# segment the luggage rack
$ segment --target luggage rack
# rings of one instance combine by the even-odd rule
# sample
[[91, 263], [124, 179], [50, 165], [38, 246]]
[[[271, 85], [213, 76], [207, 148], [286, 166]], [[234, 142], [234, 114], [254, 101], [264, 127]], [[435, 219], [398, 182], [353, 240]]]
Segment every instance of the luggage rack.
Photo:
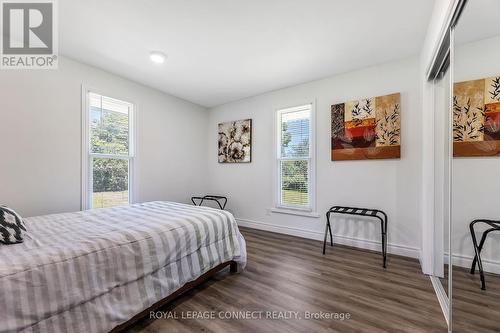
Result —
[[[203, 196], [195, 196], [191, 197], [191, 199], [192, 203], [196, 206], [201, 206], [205, 200], [210, 201], [215, 201], [218, 205], [221, 210], [224, 210], [226, 206], [228, 200], [227, 197], [223, 196], [215, 195], [207, 195]], [[222, 199], [225, 202], [221, 203]], [[199, 200], [198, 202], [196, 201]]]
[[328, 232], [330, 236], [331, 247], [333, 244], [333, 237], [331, 228], [330, 217], [331, 214], [341, 214], [363, 216], [376, 218], [380, 220], [381, 226], [382, 249], [383, 261], [383, 267], [386, 268], [387, 250], [387, 222], [388, 218], [386, 213], [382, 211], [377, 209], [359, 208], [354, 207], [332, 206], [326, 214], [327, 220], [323, 248], [323, 255], [325, 254]]
[[[477, 263], [480, 275], [481, 285], [481, 290], [486, 290], [484, 271], [480, 254], [486, 240], [488, 234], [493, 231], [500, 231], [500, 221], [489, 220], [485, 219], [478, 219], [471, 222], [469, 226], [475, 254], [471, 267], [470, 274], [474, 274], [475, 272], [476, 263]], [[479, 245], [478, 245], [475, 233], [474, 225], [478, 223], [483, 223], [489, 226], [489, 229], [485, 230], [482, 235]]]

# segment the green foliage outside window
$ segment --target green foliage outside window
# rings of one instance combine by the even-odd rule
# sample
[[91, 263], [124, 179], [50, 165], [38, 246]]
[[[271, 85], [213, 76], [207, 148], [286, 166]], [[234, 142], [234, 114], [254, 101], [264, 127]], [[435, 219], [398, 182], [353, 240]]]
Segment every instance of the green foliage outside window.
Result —
[[[91, 109], [91, 149], [92, 153], [119, 155], [128, 156], [129, 144], [128, 140], [129, 130], [128, 115], [99, 109]], [[128, 159], [93, 158], [93, 190], [95, 193], [102, 192], [113, 192], [126, 191], [128, 188]]]

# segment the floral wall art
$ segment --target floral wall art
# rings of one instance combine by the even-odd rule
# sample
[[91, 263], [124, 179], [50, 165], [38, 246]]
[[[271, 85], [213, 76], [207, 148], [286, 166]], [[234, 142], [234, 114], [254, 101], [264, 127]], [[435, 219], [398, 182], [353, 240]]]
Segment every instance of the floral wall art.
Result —
[[247, 120], [242, 120], [220, 123], [218, 126], [218, 159], [219, 163], [246, 163], [251, 162], [252, 119], [245, 119]]
[[484, 156], [500, 156], [500, 76], [490, 78], [454, 83], [453, 110], [453, 138], [454, 142], [453, 146], [454, 156], [459, 157]]
[[400, 93], [394, 94], [358, 100], [337, 104], [331, 106], [331, 160], [356, 160], [400, 158]]

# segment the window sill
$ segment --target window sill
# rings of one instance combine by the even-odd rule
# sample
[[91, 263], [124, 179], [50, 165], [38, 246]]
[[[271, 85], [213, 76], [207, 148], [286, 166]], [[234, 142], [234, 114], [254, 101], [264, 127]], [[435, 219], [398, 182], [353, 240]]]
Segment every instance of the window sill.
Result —
[[313, 218], [318, 218], [321, 216], [316, 212], [309, 211], [303, 210], [292, 209], [278, 208], [272, 208], [269, 210], [273, 213], [285, 214], [292, 215], [308, 217]]

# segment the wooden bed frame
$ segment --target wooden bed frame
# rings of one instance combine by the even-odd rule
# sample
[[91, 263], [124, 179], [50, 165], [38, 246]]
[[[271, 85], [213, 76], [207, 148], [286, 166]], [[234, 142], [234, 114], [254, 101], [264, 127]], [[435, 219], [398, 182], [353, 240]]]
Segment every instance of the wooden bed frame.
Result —
[[167, 297], [159, 301], [150, 307], [135, 316], [126, 322], [115, 327], [110, 333], [116, 333], [120, 332], [136, 323], [140, 320], [145, 318], [149, 315], [151, 311], [156, 311], [160, 308], [171, 302], [186, 292], [194, 288], [213, 276], [228, 266], [230, 267], [230, 273], [237, 273], [237, 263], [234, 261], [228, 261], [217, 266], [205, 273], [195, 280], [187, 283], [179, 289]]

